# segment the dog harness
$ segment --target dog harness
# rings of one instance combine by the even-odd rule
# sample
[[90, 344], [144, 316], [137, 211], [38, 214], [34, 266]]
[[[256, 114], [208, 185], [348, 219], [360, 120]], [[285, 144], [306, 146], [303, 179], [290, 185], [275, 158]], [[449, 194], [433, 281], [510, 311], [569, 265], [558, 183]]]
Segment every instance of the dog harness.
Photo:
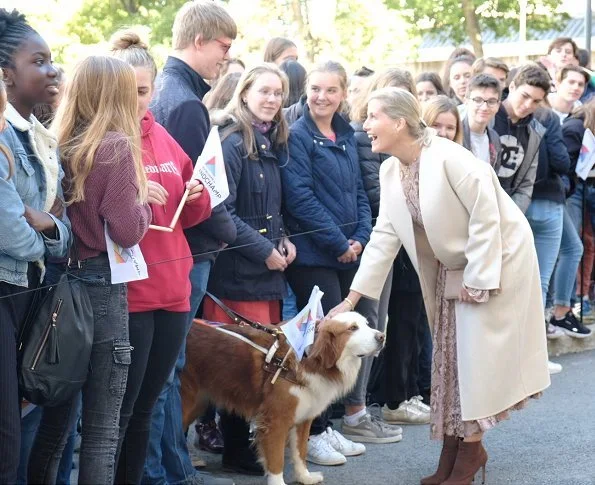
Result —
[[274, 375], [270, 383], [275, 384], [278, 376], [295, 384], [299, 384], [295, 371], [289, 368], [286, 364], [287, 359], [292, 351], [291, 346], [283, 358], [276, 356], [280, 346], [279, 337], [284, 334], [281, 329], [268, 327], [258, 322], [251, 321], [229, 307], [211, 293], [207, 292], [206, 295], [210, 297], [228, 316], [231, 320], [239, 326], [249, 326], [257, 330], [265, 332], [275, 337], [269, 349], [257, 344], [245, 336], [219, 326], [214, 327], [216, 330], [238, 339], [244, 342], [265, 355], [263, 370]]

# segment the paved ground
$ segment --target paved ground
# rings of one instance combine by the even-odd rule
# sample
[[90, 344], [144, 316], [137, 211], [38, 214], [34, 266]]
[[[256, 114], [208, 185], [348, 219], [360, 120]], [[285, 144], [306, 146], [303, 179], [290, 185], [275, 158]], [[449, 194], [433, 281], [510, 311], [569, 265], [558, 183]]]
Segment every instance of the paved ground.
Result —
[[[595, 485], [595, 350], [576, 354], [570, 354], [554, 359], [565, 367], [563, 372], [552, 377], [552, 385], [540, 400], [532, 402], [527, 409], [513, 414], [512, 418], [487, 434], [485, 444], [489, 454], [486, 482], [490, 485]], [[345, 465], [337, 467], [321, 467], [310, 465], [310, 470], [321, 470], [325, 475], [325, 484], [348, 485], [413, 485], [418, 483], [421, 476], [433, 473], [440, 449], [439, 443], [430, 442], [428, 426], [410, 426], [404, 428], [404, 438], [402, 442], [388, 445], [369, 445], [366, 454], [360, 457], [349, 458]], [[218, 475], [232, 477], [238, 485], [265, 485], [264, 478], [221, 474], [220, 469], [220, 457], [200, 452], [208, 464], [207, 470]], [[289, 468], [285, 476], [289, 481]], [[191, 444], [190, 449], [195, 452]]]

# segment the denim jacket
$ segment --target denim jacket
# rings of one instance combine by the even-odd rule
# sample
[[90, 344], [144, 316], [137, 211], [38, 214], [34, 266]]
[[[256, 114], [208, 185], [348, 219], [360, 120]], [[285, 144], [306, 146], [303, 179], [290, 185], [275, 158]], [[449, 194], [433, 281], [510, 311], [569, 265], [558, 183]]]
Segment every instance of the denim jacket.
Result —
[[[57, 182], [49, 184], [55, 188], [56, 196], [48, 198], [46, 179], [46, 170], [43, 166], [43, 162], [37, 159], [29, 159], [15, 132], [12, 123], [7, 123], [6, 128], [0, 134], [0, 142], [12, 155], [14, 163], [14, 174], [9, 178], [9, 162], [4, 153], [0, 152], [0, 281], [19, 286], [28, 287], [27, 272], [29, 262], [39, 262], [41, 267], [46, 257], [66, 257], [70, 236], [70, 224], [65, 214], [60, 220], [50, 214], [56, 224], [58, 235], [56, 239], [51, 239], [33, 229], [24, 218], [25, 205], [38, 210], [44, 211], [51, 200], [52, 205], [55, 197], [63, 197], [61, 186], [63, 171], [59, 166]], [[30, 126], [34, 137], [36, 125]]]

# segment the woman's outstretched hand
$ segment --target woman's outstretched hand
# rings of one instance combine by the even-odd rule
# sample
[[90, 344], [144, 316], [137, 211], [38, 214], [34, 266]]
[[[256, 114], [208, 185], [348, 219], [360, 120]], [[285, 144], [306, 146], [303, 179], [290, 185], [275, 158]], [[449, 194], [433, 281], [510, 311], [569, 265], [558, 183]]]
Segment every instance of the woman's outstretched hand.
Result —
[[325, 319], [331, 319], [338, 314], [353, 311], [353, 309], [349, 303], [344, 300], [329, 311], [327, 315], [326, 314]]

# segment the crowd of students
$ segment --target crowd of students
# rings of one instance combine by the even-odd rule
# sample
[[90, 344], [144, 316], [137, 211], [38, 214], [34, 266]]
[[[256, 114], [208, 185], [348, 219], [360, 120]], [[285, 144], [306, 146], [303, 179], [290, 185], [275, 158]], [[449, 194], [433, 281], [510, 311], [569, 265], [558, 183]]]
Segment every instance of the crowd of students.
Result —
[[[538, 257], [544, 306], [553, 307], [546, 323], [548, 338], [583, 338], [591, 334], [571, 309], [582, 295], [583, 313], [590, 312], [588, 294], [594, 254], [595, 192], [590, 181], [578, 179], [574, 173], [586, 129], [595, 131], [595, 104], [589, 71], [579, 65], [580, 52], [571, 38], [556, 39], [542, 61], [512, 68], [496, 58], [475, 58], [469, 50], [457, 49], [446, 64], [444, 75], [393, 68], [377, 71], [362, 66], [350, 78], [342, 65], [331, 60], [307, 70], [298, 62], [298, 48], [290, 39], [274, 38], [267, 45], [261, 65], [249, 66], [229, 54], [238, 29], [227, 10], [212, 2], [188, 2], [178, 11], [173, 25], [172, 52], [160, 74], [147, 46], [133, 30], [116, 32], [106, 55], [84, 58], [67, 78], [53, 64], [50, 48], [19, 12], [0, 9], [0, 149], [0, 457], [0, 483], [69, 483], [77, 422], [82, 422], [78, 480], [82, 483], [180, 483], [231, 484], [231, 480], [198, 473], [191, 460], [181, 419], [180, 374], [185, 362], [185, 339], [195, 316], [226, 323], [230, 318], [206, 294], [207, 290], [244, 316], [271, 325], [294, 316], [307, 302], [314, 284], [324, 292], [322, 303], [325, 314], [346, 298], [380, 208], [379, 168], [389, 156], [373, 152], [365, 127], [369, 94], [386, 87], [402, 88], [418, 98], [425, 123], [493, 167], [503, 187], [531, 223]], [[365, 451], [365, 443], [395, 443], [404, 437], [400, 424], [430, 423], [432, 341], [418, 278], [406, 251], [400, 250], [377, 301], [363, 297], [355, 309], [365, 315], [371, 327], [387, 331], [387, 347], [379, 359], [365, 358], [354, 390], [344, 398], [340, 430], [332, 426], [333, 407], [313, 422], [307, 460], [322, 465], [337, 465]], [[35, 409], [20, 420], [16, 336], [36, 287], [57, 282], [74, 243], [93, 308], [95, 328], [89, 375], [80, 393], [59, 406]], [[250, 443], [250, 424], [232, 413], [212, 409], [197, 427], [197, 445], [222, 454], [223, 468], [241, 473], [263, 474]], [[219, 127], [230, 194], [223, 204], [212, 208], [208, 193], [198, 181], [189, 181], [212, 124]], [[123, 248], [139, 244], [147, 263], [149, 279], [112, 285], [104, 229]], [[186, 190], [190, 191], [179, 220], [171, 233], [149, 229], [149, 224], [167, 226]], [[368, 410], [369, 401], [383, 405], [379, 415]], [[581, 232], [584, 225], [585, 267], [579, 270], [583, 247]], [[550, 362], [551, 373], [562, 369]]]

